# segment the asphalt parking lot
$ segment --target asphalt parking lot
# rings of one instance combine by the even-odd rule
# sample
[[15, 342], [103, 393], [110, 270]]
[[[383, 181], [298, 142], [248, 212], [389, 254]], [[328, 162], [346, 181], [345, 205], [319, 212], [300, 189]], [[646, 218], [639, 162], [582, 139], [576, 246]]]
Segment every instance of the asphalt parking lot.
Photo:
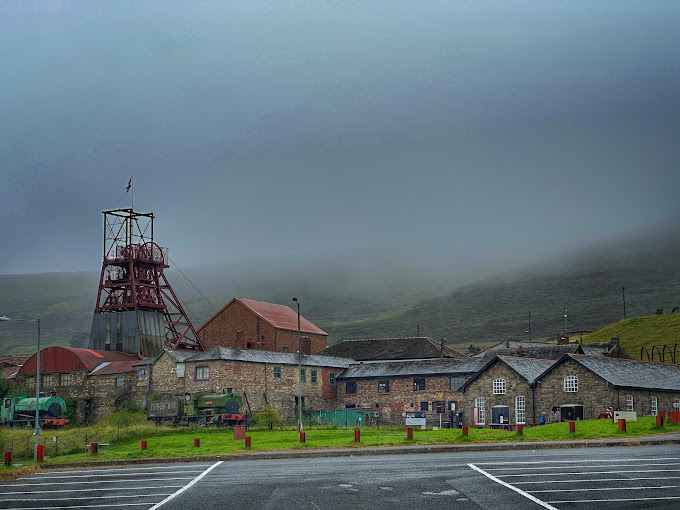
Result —
[[680, 508], [680, 457], [658, 457], [629, 459], [601, 459], [585, 457], [580, 459], [543, 461], [491, 462], [476, 463], [469, 466], [496, 482], [517, 492], [547, 508], [591, 508], [595, 505], [606, 505], [610, 507], [643, 508]]
[[47, 471], [21, 478], [13, 482], [0, 485], [0, 508], [5, 509], [101, 508], [149, 508], [188, 484], [207, 469], [211, 464], [193, 464], [150, 465], [119, 467], [111, 467], [104, 469], [87, 469]]

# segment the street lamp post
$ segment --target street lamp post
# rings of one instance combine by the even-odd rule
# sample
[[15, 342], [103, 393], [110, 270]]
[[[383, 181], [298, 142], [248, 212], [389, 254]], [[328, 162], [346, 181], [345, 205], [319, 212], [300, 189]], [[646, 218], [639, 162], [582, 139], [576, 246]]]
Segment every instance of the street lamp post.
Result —
[[298, 389], [298, 408], [299, 412], [298, 429], [299, 437], [301, 442], [300, 434], [302, 431], [302, 401], [301, 388], [302, 384], [301, 377], [301, 338], [300, 315], [300, 304], [296, 296], [291, 299], [297, 304], [297, 305], [298, 347], [298, 382], [299, 380]]
[[35, 413], [34, 444], [34, 461], [38, 461], [38, 447], [40, 431], [39, 414], [39, 398], [40, 376], [40, 319], [13, 319], [5, 316], [0, 317], [0, 321], [37, 322], [37, 343], [36, 366], [35, 387], [36, 385]]

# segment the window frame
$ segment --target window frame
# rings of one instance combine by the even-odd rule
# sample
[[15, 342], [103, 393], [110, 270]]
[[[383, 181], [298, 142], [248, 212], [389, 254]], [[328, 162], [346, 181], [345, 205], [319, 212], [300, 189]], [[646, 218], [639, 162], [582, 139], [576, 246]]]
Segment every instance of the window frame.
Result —
[[306, 370], [305, 368], [301, 368], [299, 374], [300, 380], [302, 383], [306, 383]]
[[492, 389], [494, 395], [505, 395], [506, 393], [506, 380], [503, 378], [498, 378], [493, 380], [493, 385]]
[[378, 381], [378, 393], [389, 393], [390, 391], [390, 380], [388, 379], [381, 379], [379, 380]]
[[519, 395], [515, 397], [515, 420], [516, 424], [526, 424], [526, 399], [524, 395]]
[[331, 386], [335, 386], [336, 384], [336, 372], [330, 372], [329, 375], [329, 385]]
[[[357, 386], [356, 381], [346, 381], [345, 390], [345, 394], [351, 395], [355, 395], [357, 392]], [[350, 391], [350, 385], [351, 387], [353, 391]]]
[[318, 374], [317, 370], [312, 369], [311, 371], [310, 369], [310, 381], [312, 384], [316, 384], [318, 380]]
[[478, 420], [476, 424], [479, 425], [485, 425], [485, 397], [476, 397], [475, 400], [475, 407], [479, 409]]
[[49, 373], [47, 374], [43, 374], [41, 377], [41, 386], [44, 387], [51, 387], [52, 385], [52, 375], [53, 374]]
[[138, 380], [140, 381], [144, 381], [148, 380], [148, 373], [146, 368], [142, 368], [138, 369]]
[[282, 375], [282, 368], [280, 365], [277, 365], [273, 366], [273, 377], [276, 379], [280, 379]]
[[426, 391], [426, 378], [422, 377], [414, 377], [413, 380], [413, 391], [416, 392], [421, 392]]
[[563, 391], [567, 393], [578, 393], [578, 376], [574, 375], [565, 375], [563, 381]]
[[123, 387], [125, 386], [124, 381], [124, 377], [122, 376], [116, 376], [114, 380], [114, 387], [119, 388]]
[[[202, 366], [196, 366], [194, 376], [195, 376], [195, 380], [200, 381], [210, 380], [209, 379], [210, 375], [209, 366], [205, 365], [200, 365]], [[199, 373], [200, 371], [200, 375], [199, 377]]]
[[650, 402], [651, 412], [652, 416], [658, 416], [658, 397], [654, 396], [652, 396], [650, 400]]
[[629, 412], [634, 412], [634, 399], [633, 395], [628, 394], [630, 395], [626, 395], [626, 410]]
[[450, 376], [449, 379], [449, 389], [453, 391], [458, 391], [458, 390], [464, 383], [465, 382], [463, 376]]
[[420, 404], [420, 411], [429, 411], [429, 402], [427, 401], [421, 401]]
[[70, 386], [71, 374], [69, 373], [60, 373], [59, 376], [59, 386], [66, 387]]

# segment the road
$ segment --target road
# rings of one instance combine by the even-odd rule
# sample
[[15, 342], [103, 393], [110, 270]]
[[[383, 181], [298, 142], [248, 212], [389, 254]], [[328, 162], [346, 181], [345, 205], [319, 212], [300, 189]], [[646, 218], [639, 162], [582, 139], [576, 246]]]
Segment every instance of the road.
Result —
[[104, 508], [170, 510], [189, 510], [210, 508], [342, 510], [353, 509], [499, 509], [591, 509], [606, 503], [607, 509], [680, 508], [680, 447], [676, 445], [608, 448], [588, 448], [370, 456], [125, 466], [61, 471], [45, 471], [0, 486], [0, 509]]

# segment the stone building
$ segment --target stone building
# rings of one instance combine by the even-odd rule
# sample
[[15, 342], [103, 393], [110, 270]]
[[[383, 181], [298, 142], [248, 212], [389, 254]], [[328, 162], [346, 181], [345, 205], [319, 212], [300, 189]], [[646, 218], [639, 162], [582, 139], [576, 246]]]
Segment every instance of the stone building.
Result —
[[[172, 367], [174, 352], [166, 351], [156, 359], [152, 371], [151, 391], [155, 393], [172, 392], [179, 394], [201, 391], [238, 395], [241, 399], [246, 410], [253, 414], [262, 411], [266, 404], [272, 405], [283, 419], [294, 420], [298, 396], [298, 354], [279, 352], [228, 348], [217, 346], [208, 351], [185, 358]], [[317, 410], [327, 410], [336, 408], [336, 377], [351, 364], [353, 360], [324, 356], [303, 354], [301, 358], [302, 406]]]
[[464, 417], [464, 423], [472, 426], [501, 425], [494, 419], [494, 408], [498, 411], [503, 408], [509, 425], [524, 423], [536, 423], [542, 411], [551, 418], [553, 408], [569, 405], [583, 406], [583, 419], [595, 419], [609, 407], [616, 409], [634, 411], [641, 416], [658, 414], [661, 410], [672, 411], [676, 402], [680, 406], [680, 366], [666, 363], [657, 363], [579, 354], [566, 354], [558, 360], [546, 360], [500, 356], [490, 361], [462, 386], [465, 406], [470, 412]]
[[427, 423], [438, 426], [440, 420], [449, 421], [449, 411], [461, 410], [462, 396], [458, 389], [466, 380], [478, 370], [480, 362], [474, 358], [460, 359], [442, 358], [438, 359], [374, 362], [366, 362], [350, 365], [338, 378], [338, 407], [355, 408], [370, 408], [378, 414], [382, 423], [402, 423], [406, 412], [425, 412]]
[[[287, 306], [239, 298], [234, 298], [202, 325], [197, 332], [206, 350], [219, 346], [242, 349], [264, 350], [282, 352], [298, 352], [298, 339], [297, 312]], [[300, 317], [301, 349], [304, 354], [314, 354], [326, 348], [327, 333], [322, 330], [303, 317]]]

